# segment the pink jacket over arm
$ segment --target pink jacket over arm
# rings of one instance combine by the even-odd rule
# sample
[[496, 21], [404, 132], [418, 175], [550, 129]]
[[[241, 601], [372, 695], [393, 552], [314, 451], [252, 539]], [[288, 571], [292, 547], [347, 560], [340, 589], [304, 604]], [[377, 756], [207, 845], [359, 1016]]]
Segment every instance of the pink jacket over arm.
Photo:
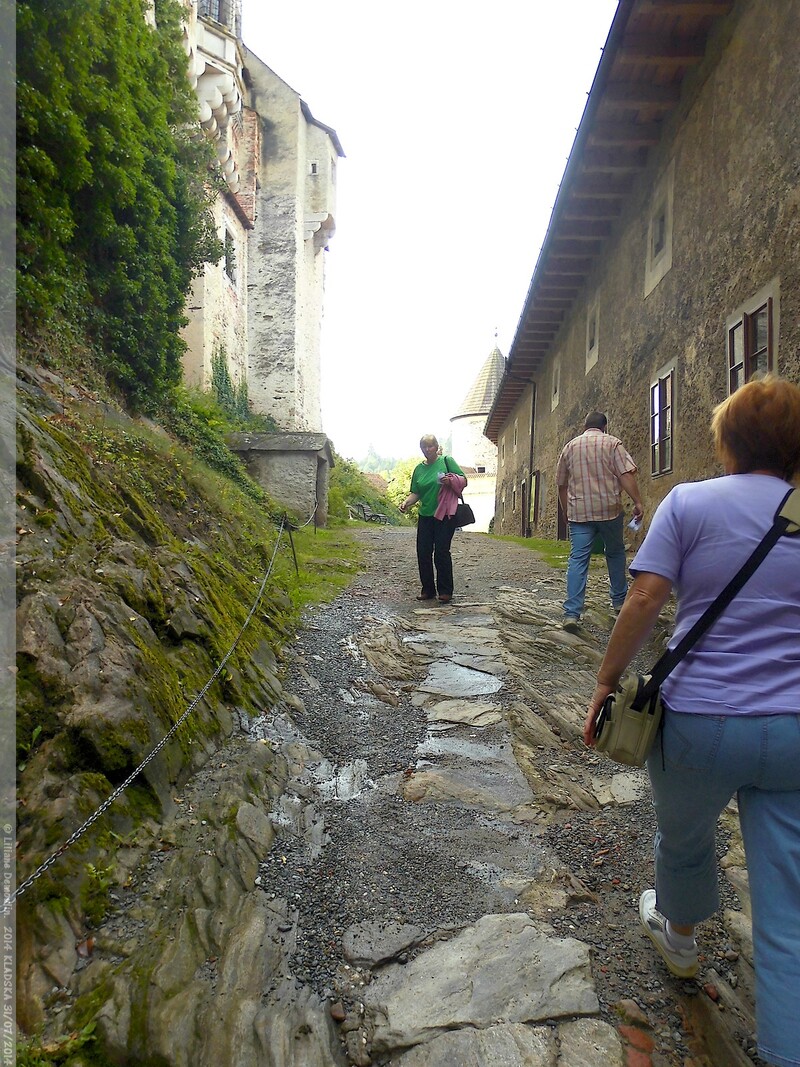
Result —
[[466, 478], [451, 472], [450, 476], [453, 486], [444, 481], [439, 489], [438, 502], [434, 517], [441, 520], [455, 515], [460, 496], [467, 484]]

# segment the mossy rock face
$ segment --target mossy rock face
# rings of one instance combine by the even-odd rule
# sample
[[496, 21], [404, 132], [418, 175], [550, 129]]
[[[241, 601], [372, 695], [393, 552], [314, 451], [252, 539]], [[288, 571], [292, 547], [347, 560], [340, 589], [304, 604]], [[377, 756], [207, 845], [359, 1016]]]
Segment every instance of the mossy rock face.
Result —
[[[324, 588], [296, 576], [289, 552], [278, 553], [260, 603], [244, 627], [263, 581], [278, 534], [263, 503], [207, 467], [165, 435], [105, 406], [71, 400], [68, 388], [49, 398], [53, 378], [27, 367], [28, 388], [19, 393], [17, 515], [18, 543], [18, 792], [19, 882], [32, 873], [70, 837], [154, 750], [184, 715], [184, 721], [120, 796], [19, 899], [20, 912], [32, 933], [18, 987], [31, 1006], [28, 1026], [42, 1020], [44, 991], [52, 987], [47, 960], [65, 947], [40, 940], [53, 925], [36, 921], [40, 908], [57, 917], [55, 940], [67, 938], [73, 957], [75, 944], [101, 917], [111, 885], [124, 882], [135, 859], [175, 808], [175, 794], [230, 736], [240, 716], [269, 712], [282, 695], [277, 663], [281, 646], [293, 635], [306, 600], [335, 592], [335, 574]], [[321, 533], [307, 544], [321, 552], [326, 538]]]

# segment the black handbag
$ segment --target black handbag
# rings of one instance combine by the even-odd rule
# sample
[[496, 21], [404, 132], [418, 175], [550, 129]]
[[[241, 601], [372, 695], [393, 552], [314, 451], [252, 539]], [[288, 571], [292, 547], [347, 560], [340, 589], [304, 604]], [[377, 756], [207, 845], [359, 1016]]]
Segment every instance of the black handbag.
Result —
[[648, 675], [628, 675], [621, 680], [615, 691], [607, 697], [597, 715], [594, 728], [595, 748], [617, 762], [631, 766], [641, 766], [645, 763], [661, 725], [663, 710], [660, 694], [660, 685], [701, 636], [713, 623], [750, 578], [774, 545], [782, 535], [794, 536], [800, 533], [800, 490], [792, 489], [786, 495], [777, 511], [771, 527], [739, 571], [695, 623], [675, 648], [664, 653]]
[[[470, 505], [464, 501], [463, 494], [460, 494], [454, 517], [456, 528], [460, 528], [476, 522], [474, 513]], [[449, 469], [446, 456], [443, 456], [447, 473], [452, 473]]]

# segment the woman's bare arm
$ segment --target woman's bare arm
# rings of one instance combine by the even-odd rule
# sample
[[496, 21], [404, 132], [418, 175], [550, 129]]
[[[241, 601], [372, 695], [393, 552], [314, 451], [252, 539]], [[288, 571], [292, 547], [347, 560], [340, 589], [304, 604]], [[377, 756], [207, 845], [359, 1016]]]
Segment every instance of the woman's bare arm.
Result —
[[672, 587], [671, 581], [659, 575], [644, 571], [635, 577], [611, 635], [606, 652], [597, 674], [596, 686], [590, 702], [584, 724], [584, 740], [587, 745], [593, 744], [593, 728], [596, 715], [609, 693], [613, 692], [626, 669], [646, 641], [662, 609], [668, 600]]

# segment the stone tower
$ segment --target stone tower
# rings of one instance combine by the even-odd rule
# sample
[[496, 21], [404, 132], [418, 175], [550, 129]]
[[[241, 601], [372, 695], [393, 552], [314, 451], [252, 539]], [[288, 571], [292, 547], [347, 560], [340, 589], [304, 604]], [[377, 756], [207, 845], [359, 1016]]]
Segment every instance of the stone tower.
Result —
[[504, 373], [505, 359], [495, 344], [455, 415], [451, 417], [452, 454], [467, 475], [469, 484], [466, 494], [476, 516], [476, 523], [469, 530], [487, 531], [494, 512], [494, 501], [497, 467], [497, 448], [482, 432]]

